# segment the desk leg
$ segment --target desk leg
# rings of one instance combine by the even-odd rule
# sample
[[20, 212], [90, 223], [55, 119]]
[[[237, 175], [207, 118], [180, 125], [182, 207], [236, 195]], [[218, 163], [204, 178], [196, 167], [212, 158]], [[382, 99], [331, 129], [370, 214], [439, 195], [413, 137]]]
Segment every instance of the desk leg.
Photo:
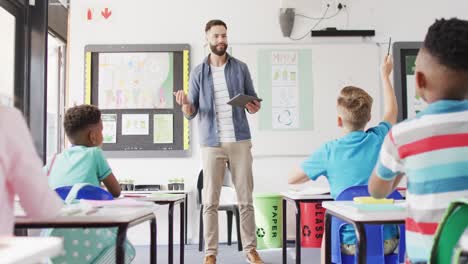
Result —
[[185, 227], [184, 231], [185, 237], [185, 244], [188, 244], [188, 237], [187, 233], [188, 229], [187, 227], [188, 221], [187, 222], [188, 215], [188, 193], [186, 193], [185, 196], [185, 200], [184, 204], [185, 210], [184, 218], [185, 224], [184, 223]]
[[299, 264], [301, 263], [301, 227], [300, 223], [301, 215], [299, 202], [295, 201], [296, 217], [296, 246], [296, 263]]
[[184, 233], [184, 227], [185, 223], [184, 221], [185, 217], [184, 212], [185, 202], [181, 202], [183, 203], [180, 203], [180, 264], [184, 264]]
[[324, 236], [325, 242], [325, 262], [326, 264], [330, 264], [331, 262], [331, 221], [332, 217], [326, 210], [325, 217], [325, 238]]
[[156, 264], [157, 260], [157, 224], [155, 216], [152, 220], [151, 218], [150, 227], [150, 233], [151, 237], [150, 241], [150, 263], [152, 264]]
[[169, 224], [168, 237], [168, 262], [169, 264], [173, 264], [173, 235], [174, 209], [174, 202], [170, 202], [172, 203], [169, 203], [168, 220], [169, 221], [168, 226]]
[[282, 201], [282, 209], [283, 207], [282, 216], [282, 221], [283, 219], [282, 228], [282, 263], [285, 264], [287, 263], [287, 252], [286, 248], [287, 240], [287, 202], [284, 198]]
[[128, 225], [124, 224], [122, 224], [118, 226], [118, 229], [116, 243], [116, 263], [119, 264], [124, 264], [125, 262], [125, 248], [124, 250], [126, 235]]
[[358, 250], [358, 263], [363, 264], [365, 264], [367, 255], [366, 248], [367, 243], [366, 238], [366, 234], [365, 229], [363, 224], [353, 222], [353, 225], [355, 229], [356, 237], [356, 241], [357, 245], [356, 246]]

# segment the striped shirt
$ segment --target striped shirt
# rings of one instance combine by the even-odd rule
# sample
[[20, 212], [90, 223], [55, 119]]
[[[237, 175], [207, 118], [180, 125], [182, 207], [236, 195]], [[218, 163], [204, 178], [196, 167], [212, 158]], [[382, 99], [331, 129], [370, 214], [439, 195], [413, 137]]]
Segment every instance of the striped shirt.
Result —
[[211, 66], [214, 88], [215, 109], [217, 126], [217, 131], [219, 142], [235, 142], [236, 140], [232, 115], [232, 107], [226, 103], [230, 100], [230, 97], [227, 86], [224, 70], [226, 64], [222, 65], [224, 66], [219, 67]]
[[428, 261], [436, 229], [451, 201], [464, 197], [468, 197], [468, 101], [441, 100], [431, 104], [414, 118], [394, 126], [384, 141], [381, 151], [377, 171], [378, 176], [385, 180], [391, 180], [399, 174], [406, 174], [408, 182], [407, 198], [408, 208], [408, 215], [406, 221], [406, 240], [407, 254], [411, 262], [420, 262]]

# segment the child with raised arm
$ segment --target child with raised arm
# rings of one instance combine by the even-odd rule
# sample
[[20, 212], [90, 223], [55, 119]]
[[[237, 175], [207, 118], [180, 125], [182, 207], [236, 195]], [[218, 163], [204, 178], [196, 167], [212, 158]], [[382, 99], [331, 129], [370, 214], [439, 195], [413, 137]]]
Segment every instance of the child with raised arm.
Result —
[[[345, 135], [338, 139], [327, 142], [318, 149], [306, 160], [302, 163], [301, 167], [295, 170], [289, 177], [289, 184], [303, 183], [309, 180], [316, 180], [321, 176], [326, 177], [329, 183], [332, 197], [334, 198], [346, 188], [357, 185], [366, 185], [377, 161], [379, 151], [385, 137], [392, 125], [396, 122], [398, 109], [395, 94], [389, 77], [393, 67], [391, 57], [386, 56], [381, 67], [381, 75], [383, 80], [384, 108], [385, 113], [382, 122], [378, 125], [365, 130], [367, 123], [371, 120], [372, 97], [361, 88], [350, 86], [343, 88], [337, 100], [337, 124], [343, 131]], [[346, 225], [340, 234], [341, 248], [342, 253], [349, 255], [354, 255], [356, 250], [355, 243], [355, 232], [351, 225]], [[392, 254], [398, 244], [398, 231], [396, 226], [390, 225], [384, 227], [384, 254]], [[324, 259], [324, 254], [322, 254], [322, 263]], [[322, 252], [324, 243], [322, 240]]]
[[468, 32], [468, 21], [454, 18], [448, 20], [442, 19], [438, 20], [429, 28], [422, 47], [417, 55], [415, 67], [416, 93], [429, 104], [426, 109], [418, 113], [416, 117], [405, 121], [393, 127], [383, 143], [377, 168], [369, 183], [369, 192], [376, 198], [384, 197], [395, 189], [403, 175], [407, 176], [408, 187], [406, 199], [408, 212], [406, 223], [406, 240], [407, 256], [412, 263], [428, 262], [435, 232], [444, 213], [452, 200], [460, 198], [468, 198]]

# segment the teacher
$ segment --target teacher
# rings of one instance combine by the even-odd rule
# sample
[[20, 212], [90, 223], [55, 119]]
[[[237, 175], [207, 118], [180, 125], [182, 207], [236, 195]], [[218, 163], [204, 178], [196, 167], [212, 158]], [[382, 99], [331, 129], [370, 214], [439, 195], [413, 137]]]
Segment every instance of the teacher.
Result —
[[223, 181], [226, 164], [229, 164], [233, 182], [236, 190], [240, 216], [240, 230], [242, 242], [248, 263], [262, 264], [263, 263], [256, 250], [255, 221], [252, 197], [253, 185], [251, 142], [250, 131], [245, 109], [252, 115], [260, 110], [260, 102], [254, 101], [247, 104], [245, 108], [239, 107], [233, 107], [227, 104], [229, 100], [238, 94], [256, 95], [248, 68], [246, 64], [228, 54], [227, 27], [222, 20], [211, 20], [205, 26], [206, 40], [212, 52], [191, 72], [188, 96], [181, 90], [174, 93], [177, 103], [182, 106], [182, 110], [186, 118], [191, 119], [198, 115], [199, 129], [203, 166], [203, 209], [204, 237], [206, 245], [204, 264], [215, 264], [218, 246], [218, 210], [220, 193]]

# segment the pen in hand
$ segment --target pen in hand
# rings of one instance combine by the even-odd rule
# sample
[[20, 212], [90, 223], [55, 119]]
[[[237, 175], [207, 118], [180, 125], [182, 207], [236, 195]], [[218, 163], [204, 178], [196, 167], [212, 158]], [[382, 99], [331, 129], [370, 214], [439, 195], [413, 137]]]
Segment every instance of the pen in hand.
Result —
[[390, 54], [391, 42], [391, 37], [389, 37], [388, 47], [387, 56]]

